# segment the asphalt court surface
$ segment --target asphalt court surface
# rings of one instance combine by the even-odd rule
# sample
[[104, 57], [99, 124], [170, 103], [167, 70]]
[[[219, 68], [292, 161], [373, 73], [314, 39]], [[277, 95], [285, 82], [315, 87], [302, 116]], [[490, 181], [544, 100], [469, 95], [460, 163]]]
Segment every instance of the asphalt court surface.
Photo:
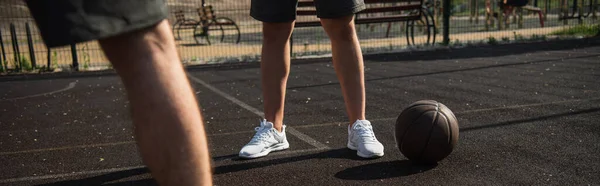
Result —
[[[252, 160], [241, 160], [236, 157], [240, 149], [251, 137], [262, 116], [262, 98], [260, 90], [260, 70], [256, 64], [210, 68], [189, 68], [188, 73], [203, 112], [213, 160], [215, 185], [390, 185], [394, 184], [429, 185], [600, 185], [600, 125], [600, 39], [583, 40], [520, 44], [434, 51], [374, 55], [365, 57], [365, 66], [367, 93], [367, 119], [372, 121], [376, 135], [385, 147], [385, 156], [379, 159], [365, 160], [357, 157], [355, 152], [345, 148], [347, 138], [345, 109], [333, 67], [329, 59], [296, 62], [292, 65], [287, 91], [285, 124], [289, 127], [288, 136], [291, 146], [289, 150], [273, 153], [266, 157]], [[105, 75], [17, 80], [1, 79], [0, 87], [0, 185], [155, 185], [138, 155], [133, 138], [125, 92], [117, 76]], [[423, 99], [432, 99], [444, 103], [456, 114], [461, 129], [459, 143], [453, 153], [438, 164], [430, 166], [413, 165], [402, 156], [395, 146], [393, 134], [395, 120], [400, 111], [412, 102]]]

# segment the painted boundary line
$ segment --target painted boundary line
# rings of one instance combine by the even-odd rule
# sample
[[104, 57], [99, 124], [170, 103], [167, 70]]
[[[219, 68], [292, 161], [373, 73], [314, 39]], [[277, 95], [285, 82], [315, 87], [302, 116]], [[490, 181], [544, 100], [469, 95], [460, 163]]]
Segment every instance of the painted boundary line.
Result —
[[108, 173], [122, 171], [134, 169], [144, 168], [147, 166], [132, 166], [130, 167], [114, 168], [89, 171], [84, 171], [69, 173], [57, 174], [41, 176], [33, 176], [14, 178], [0, 180], [0, 184], [5, 183], [9, 183], [26, 181], [30, 181], [48, 179], [52, 179], [65, 177], [69, 177], [82, 175], [99, 174], [104, 173]]
[[[264, 113], [253, 107], [224, 92], [218, 89], [198, 78], [188, 74], [188, 77], [193, 81], [201, 85], [219, 95], [246, 109], [259, 116], [264, 118]], [[291, 134], [305, 142], [313, 146], [318, 149], [329, 149], [329, 147], [307, 135], [300, 132], [296, 130], [291, 127], [287, 127], [286, 130]]]
[[[135, 141], [120, 141], [122, 142], [104, 143], [91, 144], [79, 145], [67, 146], [36, 149], [13, 151], [0, 152], [0, 156], [7, 155], [18, 154], [29, 153], [44, 152], [49, 151], [66, 150], [80, 148], [92, 148], [97, 147], [114, 146], [131, 144], [135, 144], [137, 142]], [[247, 133], [251, 133], [256, 132], [253, 130], [251, 131], [242, 131], [232, 132], [213, 134], [207, 134], [208, 137], [215, 136], [222, 136], [240, 134]]]
[[[9, 183], [27, 181], [68, 177], [83, 175], [106, 173], [128, 170], [132, 169], [145, 168], [145, 166], [134, 166], [130, 167], [116, 168], [90, 171], [83, 171], [71, 173], [58, 174], [41, 176], [33, 176], [5, 179], [0, 181], [0, 183]], [[587, 101], [595, 101], [600, 100], [600, 96], [595, 98], [585, 99], [581, 99], [558, 101], [542, 103], [518, 105], [482, 109], [468, 110], [456, 112], [455, 114], [463, 114], [481, 112], [499, 110], [505, 110], [529, 107], [565, 103]], [[15, 152], [3, 152], [2, 155], [9, 154], [46, 151], [53, 150], [60, 150], [73, 148], [92, 147], [115, 145], [119, 145], [135, 143], [131, 141], [127, 141], [123, 142], [100, 144], [84, 145], [69, 147], [64, 147], [45, 149], [39, 149]], [[273, 152], [273, 156], [287, 155], [329, 149], [316, 147], [315, 149], [303, 149], [291, 151], [287, 151]], [[327, 123], [311, 125], [299, 126], [296, 128], [304, 128], [325, 126], [345, 124], [344, 122], [330, 122], [332, 123]], [[395, 117], [393, 118], [383, 118], [373, 119], [370, 121], [384, 121], [396, 119]], [[212, 136], [234, 134], [246, 132], [253, 132], [251, 131], [243, 131], [239, 132], [227, 133], [219, 134], [215, 134]], [[231, 158], [225, 157], [223, 158], [218, 158], [212, 161], [224, 161]], [[288, 131], [291, 127], [287, 127]]]
[[42, 96], [47, 95], [49, 95], [65, 91], [69, 90], [75, 87], [76, 83], [77, 82], [70, 82], [68, 86], [62, 89], [49, 92], [32, 95], [19, 97], [13, 98], [9, 98], [1, 99], [0, 101], [11, 101], [16, 100], [29, 98]]
[[[540, 103], [509, 106], [479, 109], [460, 111], [454, 113], [457, 114], [466, 114], [471, 113], [491, 111], [500, 110], [507, 110], [521, 108], [556, 104], [576, 102], [589, 101], [596, 101], [600, 100], [600, 97], [594, 97], [596, 98], [584, 99], [579, 99], [559, 101]], [[135, 143], [135, 141], [125, 141], [121, 142], [107, 143], [85, 145], [69, 146], [59, 147], [40, 149], [24, 150], [20, 151], [4, 152], [0, 152], [0, 156], [3, 155], [40, 152], [60, 150], [65, 150], [77, 148], [87, 148], [94, 147], [113, 146], [131, 144]], [[307, 128], [327, 126], [340, 125], [345, 125], [347, 122], [331, 122], [327, 123], [297, 126], [293, 128]], [[249, 131], [240, 131], [223, 133], [213, 134], [207, 134], [207, 136], [219, 136], [249, 133], [256, 132], [248, 130]], [[396, 119], [396, 117], [391, 117], [389, 118], [380, 118], [370, 119], [370, 121], [387, 121]], [[327, 146], [321, 146], [317, 148], [318, 144], [314, 144], [316, 148], [327, 149]], [[287, 127], [288, 132], [292, 132], [291, 127]], [[282, 151], [285, 152], [295, 152], [293, 151]], [[293, 129], [294, 132], [298, 130]], [[302, 133], [296, 134], [303, 135]]]

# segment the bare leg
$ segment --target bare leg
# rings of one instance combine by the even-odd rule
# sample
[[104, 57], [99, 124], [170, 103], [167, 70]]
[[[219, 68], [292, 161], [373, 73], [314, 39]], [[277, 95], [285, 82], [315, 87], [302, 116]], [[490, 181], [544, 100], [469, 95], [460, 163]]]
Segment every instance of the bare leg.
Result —
[[132, 107], [132, 116], [135, 129], [136, 140], [143, 160], [150, 170], [152, 175], [160, 185], [212, 185], [210, 158], [202, 118], [195, 98], [176, 51], [172, 33], [167, 21], [162, 21], [154, 27], [106, 39], [100, 40], [101, 46], [123, 81]]
[[261, 64], [262, 94], [263, 94], [264, 104], [265, 119], [270, 122], [273, 122], [274, 128], [281, 132], [282, 131], [284, 112], [284, 106], [287, 80], [290, 70], [290, 54], [289, 41], [293, 28], [294, 22], [287, 22], [285, 23], [263, 23], [263, 42]]
[[354, 27], [353, 16], [344, 17], [333, 19], [321, 19], [321, 22], [332, 43], [332, 50], [333, 62], [342, 90], [346, 106], [347, 113], [351, 124], [358, 120], [365, 120], [365, 110], [366, 100], [365, 96], [364, 67], [362, 53]]

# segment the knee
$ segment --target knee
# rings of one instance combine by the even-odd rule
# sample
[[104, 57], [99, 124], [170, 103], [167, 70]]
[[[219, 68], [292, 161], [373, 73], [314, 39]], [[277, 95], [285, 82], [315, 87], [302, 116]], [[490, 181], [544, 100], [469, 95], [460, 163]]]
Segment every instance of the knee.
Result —
[[263, 42], [268, 43], [286, 43], [292, 33], [294, 22], [286, 22], [284, 23], [263, 23]]
[[351, 40], [354, 38], [355, 32], [354, 27], [353, 16], [346, 16], [344, 17], [332, 19], [321, 19], [321, 24], [322, 22], [323, 27], [328, 34], [331, 39], [334, 40]]

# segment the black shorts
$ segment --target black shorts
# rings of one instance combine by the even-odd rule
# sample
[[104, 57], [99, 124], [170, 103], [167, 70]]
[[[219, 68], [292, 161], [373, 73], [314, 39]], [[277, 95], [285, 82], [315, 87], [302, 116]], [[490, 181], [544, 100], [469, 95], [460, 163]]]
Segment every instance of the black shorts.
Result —
[[36, 22], [45, 43], [48, 47], [54, 47], [61, 46], [110, 37], [145, 28], [152, 26], [167, 18], [168, 14], [167, 6], [163, 0], [26, 0], [27, 5], [32, 15]]
[[507, 3], [504, 5], [513, 6], [520, 7], [524, 6], [528, 4], [528, 0], [507, 0]]
[[[289, 22], [296, 19], [296, 11], [298, 0], [251, 0], [251, 8], [250, 15], [257, 20], [264, 22]], [[366, 8], [364, 0], [314, 0], [318, 18], [335, 18], [354, 14], [365, 9]]]

